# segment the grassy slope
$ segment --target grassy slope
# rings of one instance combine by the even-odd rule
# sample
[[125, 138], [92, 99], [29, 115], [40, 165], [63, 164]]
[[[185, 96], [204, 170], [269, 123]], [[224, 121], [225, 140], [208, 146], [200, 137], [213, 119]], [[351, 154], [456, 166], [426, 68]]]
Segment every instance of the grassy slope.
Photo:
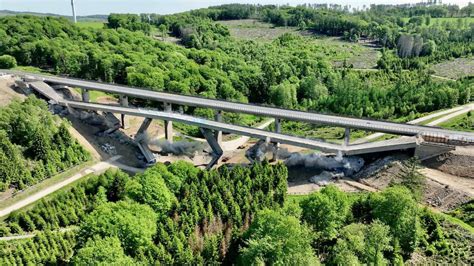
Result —
[[[458, 23], [459, 20], [461, 20], [463, 24], [464, 25], [468, 26], [470, 23], [474, 23], [474, 17], [445, 17], [441, 18], [431, 18], [430, 25], [429, 23], [430, 27], [432, 25], [446, 23]], [[408, 22], [410, 18], [409, 17], [406, 17], [402, 18], [404, 22]]]
[[474, 76], [474, 58], [457, 58], [439, 63], [432, 66], [431, 68], [435, 73], [436, 75], [449, 78], [455, 79], [459, 79], [463, 77], [470, 76]]
[[[106, 93], [101, 91], [89, 90], [90, 101], [95, 102], [97, 102], [97, 99], [103, 97], [107, 97], [107, 96], [111, 97], [115, 97], [113, 95], [109, 94]], [[74, 91], [79, 94], [83, 93], [81, 92], [83, 91], [79, 88], [74, 88]]]
[[77, 26], [78, 26], [82, 28], [87, 28], [102, 29], [104, 27], [105, 23], [101, 21], [79, 21], [78, 23], [77, 21]]
[[470, 117], [468, 114], [461, 115], [454, 118], [439, 125], [440, 126], [444, 128], [452, 129], [457, 130], [474, 132], [474, 113], [473, 111]]
[[431, 22], [430, 25], [433, 25], [437, 23], [458, 23], [458, 20], [461, 20], [464, 24], [465, 25], [469, 25], [470, 23], [474, 23], [474, 17], [466, 17], [460, 18], [454, 17], [452, 18], [431, 18]]
[[[5, 200], [0, 201], [0, 209], [2, 209], [26, 198], [31, 195], [36, 193], [44, 189], [62, 181], [65, 180], [81, 170], [87, 167], [91, 166], [96, 162], [92, 161], [88, 161], [73, 167], [59, 174], [52, 177], [46, 179], [40, 183], [29, 187], [26, 189], [18, 193], [13, 197]], [[73, 182], [73, 183], [65, 187], [67, 187], [77, 182]], [[79, 179], [82, 180], [84, 179]], [[55, 193], [51, 194], [52, 195]]]

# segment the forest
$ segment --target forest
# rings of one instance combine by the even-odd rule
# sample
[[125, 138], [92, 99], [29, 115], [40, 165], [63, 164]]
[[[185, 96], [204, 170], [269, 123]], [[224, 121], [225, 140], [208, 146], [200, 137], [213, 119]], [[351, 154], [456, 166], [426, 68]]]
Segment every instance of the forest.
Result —
[[[472, 81], [468, 79], [453, 81], [434, 80], [426, 69], [419, 67], [411, 71], [403, 71], [407, 64], [429, 62], [433, 56], [446, 59], [472, 53], [472, 43], [468, 28], [462, 29], [462, 37], [446, 36], [456, 40], [462, 52], [453, 52], [459, 47], [446, 40], [448, 52], [438, 47], [434, 55], [400, 56], [428, 47], [415, 42], [417, 48], [397, 47], [397, 41], [405, 39], [411, 43], [411, 38], [401, 34], [405, 28], [398, 26], [392, 46], [387, 44], [377, 65], [385, 71], [363, 72], [353, 70], [348, 66], [339, 69], [330, 64], [331, 55], [338, 52], [331, 48], [312, 44], [307, 38], [291, 33], [282, 35], [271, 43], [237, 40], [231, 37], [226, 26], [213, 21], [217, 19], [246, 18], [258, 11], [239, 13], [251, 7], [232, 5], [165, 16], [149, 15], [144, 23], [145, 16], [113, 14], [109, 16], [109, 22], [104, 29], [79, 28], [64, 19], [45, 17], [20, 16], [0, 18], [0, 36], [7, 41], [0, 43], [0, 54], [6, 54], [14, 57], [19, 65], [31, 65], [53, 73], [88, 79], [125, 84], [155, 90], [236, 101], [273, 105], [281, 107], [370, 118], [407, 120], [425, 113], [466, 103], [471, 99]], [[352, 19], [356, 15], [330, 9], [256, 7], [263, 20], [272, 12], [282, 12], [289, 18], [307, 13], [306, 25], [317, 23], [309, 18], [327, 19], [348, 16]], [[157, 36], [150, 36], [149, 22], [159, 35], [171, 34], [181, 39], [183, 46], [167, 43]], [[189, 108], [185, 112], [211, 117], [211, 112]], [[363, 31], [364, 37], [377, 39], [368, 32], [368, 28]], [[382, 17], [367, 11], [364, 16]], [[452, 32], [445, 29], [439, 30], [445, 33]], [[338, 30], [328, 35], [342, 33]], [[446, 52], [450, 55], [437, 55]], [[382, 25], [388, 24], [381, 20]]]
[[90, 263], [128, 265], [141, 264], [192, 265], [227, 264], [284, 264], [313, 265], [321, 263], [330, 265], [351, 264], [400, 264], [409, 259], [413, 252], [421, 252], [427, 256], [449, 263], [469, 259], [469, 244], [452, 237], [452, 232], [445, 230], [443, 217], [419, 205], [413, 192], [415, 178], [376, 193], [346, 193], [331, 185], [307, 196], [287, 197], [287, 168], [283, 165], [255, 164], [250, 167], [236, 166], [232, 168], [224, 166], [214, 171], [199, 170], [189, 163], [179, 162], [169, 165], [159, 164], [133, 177], [116, 170], [110, 170], [99, 176], [92, 176], [76, 185], [46, 198], [32, 208], [13, 213], [1, 224], [0, 233], [6, 235], [40, 231], [34, 238], [16, 241], [0, 242], [0, 261], [2, 265], [27, 264], [66, 264], [89, 265]]
[[[220, 168], [219, 171], [202, 171], [188, 163], [178, 162], [167, 166], [159, 164], [149, 169], [144, 173], [131, 177], [124, 173], [111, 170], [100, 176], [94, 176], [73, 187], [37, 204], [33, 209], [13, 213], [6, 219], [1, 229], [3, 235], [42, 230], [49, 232], [62, 228], [79, 227], [78, 231], [73, 230], [75, 242], [66, 246], [68, 251], [77, 247], [77, 257], [71, 258], [79, 264], [87, 264], [88, 260], [100, 261], [98, 257], [112, 261], [102, 261], [112, 263], [124, 259], [153, 263], [159, 262], [163, 264], [204, 264], [222, 261], [238, 245], [234, 236], [248, 228], [253, 217], [257, 211], [266, 208], [272, 209], [281, 207], [285, 203], [287, 170], [284, 165], [257, 164], [251, 167]], [[26, 243], [17, 243], [23, 247], [12, 250], [8, 245], [1, 247], [0, 258], [5, 258], [2, 265], [21, 261], [39, 264], [69, 262], [73, 253], [65, 251], [60, 247], [58, 252], [42, 254], [36, 250], [42, 248], [37, 242], [38, 236]], [[117, 243], [112, 250], [104, 242]], [[105, 249], [91, 253], [98, 245]], [[112, 256], [115, 252], [123, 257]]]
[[48, 109], [47, 103], [32, 96], [21, 102], [19, 100], [13, 102], [9, 105], [0, 109], [0, 191], [4, 191], [9, 188], [20, 190], [37, 183], [60, 172], [85, 161], [89, 160], [90, 156], [86, 150], [73, 139], [68, 130], [69, 126], [67, 122], [51, 114]]
[[[469, 24], [474, 5], [456, 9], [452, 6], [372, 6], [366, 10], [349, 10], [337, 5], [272, 6], [231, 4], [170, 15], [144, 14], [111, 14], [103, 28], [79, 27], [66, 18], [24, 15], [0, 17], [0, 68], [35, 67], [46, 73], [127, 85], [153, 90], [317, 112], [400, 121], [408, 121], [427, 113], [467, 103], [473, 99], [474, 82], [471, 76], [455, 80], [434, 78], [428, 66], [437, 62], [474, 55], [474, 24]], [[403, 265], [422, 255], [435, 264], [460, 264], [472, 261], [472, 231], [451, 221], [456, 217], [472, 225], [472, 201], [454, 210], [447, 216], [423, 205], [419, 195], [425, 180], [414, 172], [402, 172], [402, 181], [377, 192], [349, 193], [331, 185], [308, 195], [287, 195], [288, 169], [283, 163], [271, 164], [266, 161], [245, 166], [225, 165], [213, 170], [202, 170], [182, 161], [169, 164], [158, 164], [135, 176], [116, 170], [110, 170], [100, 175], [90, 175], [79, 181], [5, 217], [0, 223], [0, 237], [22, 235], [31, 236], [24, 239], [0, 242], [0, 265], [231, 265]], [[91, 157], [69, 134], [67, 122], [51, 114], [45, 102], [30, 96], [24, 102], [16, 101], [0, 109], [0, 192], [10, 188], [20, 190], [87, 160]], [[312, 39], [322, 35], [340, 37], [346, 43], [356, 43], [364, 40], [375, 43], [381, 54], [373, 71], [360, 71], [345, 62], [338, 67], [332, 61], [341, 51], [333, 47], [315, 44]], [[221, 20], [253, 19], [279, 27], [294, 27], [299, 32], [309, 33], [310, 37], [294, 32], [286, 33], [268, 42], [235, 39]], [[251, 124], [256, 118], [238, 114], [225, 114], [224, 121], [239, 124]], [[183, 112], [209, 118], [215, 116], [211, 110], [188, 107]], [[463, 130], [472, 126], [472, 113], [454, 123]], [[130, 99], [134, 105], [162, 108], [156, 103]], [[301, 124], [291, 123], [291, 132], [306, 131]], [[183, 129], [193, 136], [200, 133], [191, 129]], [[177, 38], [177, 43], [169, 42], [168, 37]]]

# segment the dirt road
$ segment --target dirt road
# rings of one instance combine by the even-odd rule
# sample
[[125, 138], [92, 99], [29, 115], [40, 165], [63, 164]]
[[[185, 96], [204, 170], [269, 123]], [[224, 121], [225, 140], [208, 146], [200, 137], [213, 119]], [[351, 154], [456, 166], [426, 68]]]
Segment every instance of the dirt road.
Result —
[[0, 217], [6, 216], [12, 212], [22, 208], [37, 201], [38, 200], [66, 186], [90, 174], [99, 174], [103, 172], [112, 167], [117, 167], [113, 163], [121, 157], [119, 156], [115, 156], [106, 161], [97, 163], [93, 166], [82, 171], [62, 181], [44, 189], [20, 201], [15, 203], [8, 207], [0, 211]]
[[[31, 233], [22, 235], [17, 235], [4, 237], [0, 237], [0, 241], [9, 241], [25, 239], [31, 238], [35, 237], [38, 233], [36, 232]], [[62, 233], [70, 231], [76, 230], [79, 228], [76, 226], [69, 226], [71, 227], [61, 228], [52, 232], [57, 232]]]
[[418, 171], [428, 178], [437, 182], [441, 184], [446, 185], [469, 194], [472, 197], [474, 197], [474, 179], [466, 178], [459, 177], [442, 172], [441, 171], [429, 168], [423, 168]]
[[6, 106], [11, 103], [11, 101], [15, 99], [19, 99], [21, 100], [26, 98], [26, 96], [13, 90], [12, 88], [15, 83], [15, 79], [8, 75], [4, 75], [6, 76], [0, 76], [0, 106]]

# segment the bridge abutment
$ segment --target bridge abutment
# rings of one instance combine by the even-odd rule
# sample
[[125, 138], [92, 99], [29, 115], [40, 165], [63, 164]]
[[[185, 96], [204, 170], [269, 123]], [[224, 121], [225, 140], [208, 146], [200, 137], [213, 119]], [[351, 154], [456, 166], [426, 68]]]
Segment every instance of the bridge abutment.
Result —
[[427, 160], [442, 154], [446, 153], [455, 149], [455, 147], [450, 145], [445, 144], [422, 141], [417, 143], [417, 146], [416, 146], [414, 155], [421, 161]]

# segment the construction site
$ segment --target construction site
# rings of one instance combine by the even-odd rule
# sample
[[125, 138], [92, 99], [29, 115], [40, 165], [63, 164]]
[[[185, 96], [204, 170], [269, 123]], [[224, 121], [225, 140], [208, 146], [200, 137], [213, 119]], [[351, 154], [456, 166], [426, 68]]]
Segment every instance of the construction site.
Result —
[[[390, 185], [401, 181], [401, 176], [411, 170], [409, 162], [413, 157], [413, 151], [405, 150], [369, 153], [356, 156], [345, 156], [340, 153], [331, 155], [305, 148], [284, 144], [274, 145], [267, 141], [244, 136], [240, 136], [224, 133], [221, 144], [223, 154], [217, 165], [244, 165], [257, 161], [268, 160], [274, 163], [281, 162], [287, 165], [289, 173], [288, 186], [288, 193], [292, 195], [303, 195], [308, 194], [330, 184], [334, 184], [346, 192], [379, 191]], [[50, 111], [68, 119], [72, 125], [71, 132], [87, 147], [97, 160], [105, 161], [119, 154], [118, 163], [129, 167], [128, 172], [141, 172], [150, 165], [137, 144], [137, 137], [144, 143], [156, 159], [156, 162], [167, 163], [183, 160], [190, 162], [199, 167], [205, 168], [213, 158], [213, 150], [204, 139], [187, 136], [175, 131], [172, 139], [166, 139], [165, 122], [154, 119], [148, 123], [146, 131], [137, 136], [146, 118], [126, 115], [127, 123], [126, 128], [122, 125], [120, 113], [82, 110], [50, 103]], [[452, 150], [439, 155], [427, 156], [415, 170], [425, 177], [423, 199], [426, 204], [441, 211], [449, 211], [470, 200], [474, 194], [474, 146], [457, 146]], [[0, 79], [1, 102], [6, 103], [16, 98], [24, 98], [26, 94], [35, 94], [39, 97], [43, 97], [26, 85], [18, 76], [4, 75]], [[81, 101], [82, 96], [79, 90], [64, 86], [55, 90], [61, 97], [73, 101]], [[120, 106], [120, 97], [112, 95], [101, 95], [93, 100], [98, 103], [116, 106]], [[258, 127], [264, 129], [270, 126], [273, 120], [267, 118]]]

